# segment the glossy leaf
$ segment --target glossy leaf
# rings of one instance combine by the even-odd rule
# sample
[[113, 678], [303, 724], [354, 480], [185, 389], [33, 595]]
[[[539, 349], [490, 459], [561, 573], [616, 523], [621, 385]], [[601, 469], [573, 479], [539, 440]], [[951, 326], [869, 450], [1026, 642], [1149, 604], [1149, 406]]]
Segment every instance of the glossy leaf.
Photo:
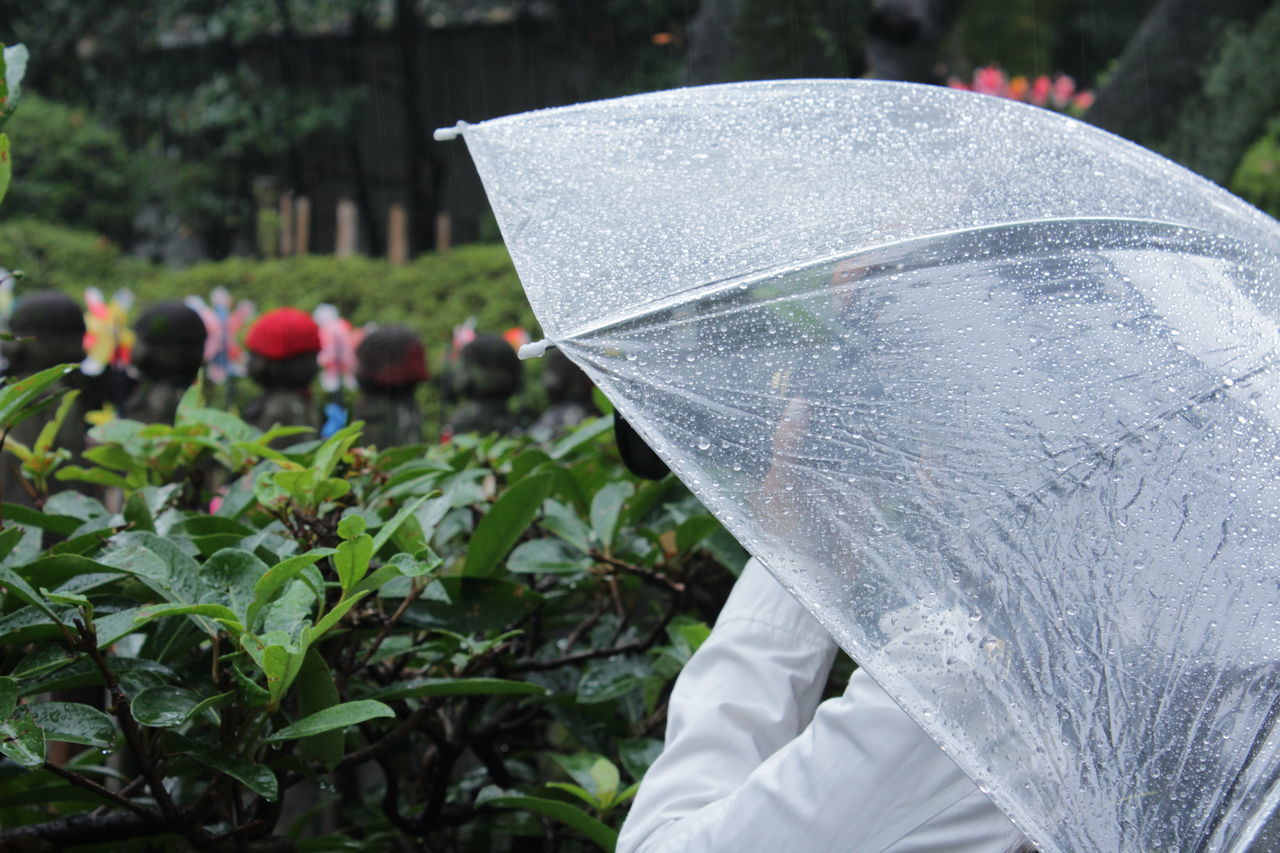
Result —
[[12, 714], [16, 706], [18, 695], [18, 685], [16, 680], [7, 676], [0, 676], [0, 720], [8, 719]]
[[617, 832], [572, 804], [550, 799], [506, 793], [495, 787], [490, 787], [481, 791], [476, 801], [477, 806], [487, 805], [497, 807], [523, 809], [554, 818], [585, 836], [603, 850], [611, 852], [616, 848]]
[[194, 758], [212, 768], [239, 781], [247, 788], [270, 802], [277, 801], [279, 794], [279, 787], [276, 775], [269, 767], [247, 761], [240, 757], [219, 750], [200, 748], [192, 748], [189, 754]]
[[113, 747], [117, 734], [115, 724], [111, 717], [97, 709], [78, 702], [51, 701], [30, 704], [25, 707], [43, 731], [46, 740], [59, 741], [88, 745], [104, 749]]
[[394, 711], [382, 702], [374, 700], [357, 700], [327, 708], [307, 716], [290, 725], [278, 730], [265, 740], [269, 743], [278, 742], [313, 736], [328, 731], [345, 729], [371, 719], [396, 716]]
[[[308, 648], [295, 682], [298, 713], [304, 718], [340, 704], [340, 696], [328, 666], [315, 648]], [[310, 736], [301, 740], [300, 747], [303, 758], [321, 762], [330, 772], [337, 764], [343, 755], [344, 739], [342, 732], [335, 729]]]
[[532, 683], [507, 679], [482, 677], [464, 678], [424, 678], [414, 679], [374, 693], [374, 697], [384, 701], [431, 696], [466, 695], [547, 695], [544, 687]]
[[0, 753], [22, 767], [32, 769], [44, 765], [45, 755], [45, 737], [43, 732], [30, 714], [21, 711], [0, 723]]
[[593, 564], [592, 559], [567, 543], [558, 539], [536, 539], [521, 544], [514, 549], [507, 561], [507, 570], [516, 573], [543, 573], [566, 574], [584, 571]]
[[617, 766], [604, 757], [593, 753], [580, 753], [572, 755], [551, 755], [552, 759], [579, 785], [593, 795], [606, 808], [617, 796], [621, 780]]
[[590, 513], [592, 530], [597, 540], [609, 551], [612, 547], [614, 538], [625, 501], [633, 494], [634, 490], [630, 483], [618, 482], [608, 484], [597, 492], [592, 501]]
[[498, 570], [500, 563], [535, 517], [542, 502], [550, 493], [554, 485], [554, 473], [545, 470], [518, 482], [496, 500], [489, 511], [480, 521], [470, 541], [463, 573], [470, 577], [492, 577]]
[[133, 717], [141, 724], [152, 727], [171, 727], [179, 725], [186, 721], [200, 703], [199, 697], [188, 689], [166, 685], [146, 689], [133, 698], [130, 704]]

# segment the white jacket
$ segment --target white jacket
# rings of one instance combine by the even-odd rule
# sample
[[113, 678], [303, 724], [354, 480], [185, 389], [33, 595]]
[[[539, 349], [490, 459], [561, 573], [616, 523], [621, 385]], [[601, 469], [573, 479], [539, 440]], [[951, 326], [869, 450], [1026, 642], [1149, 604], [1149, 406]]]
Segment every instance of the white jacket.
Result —
[[671, 695], [665, 749], [646, 775], [620, 835], [617, 853], [982, 853], [1003, 853], [1022, 839], [1009, 821], [914, 722], [861, 670], [855, 672], [843, 696], [818, 704], [837, 648], [828, 633], [753, 559], [742, 573], [711, 634], [680, 675]]

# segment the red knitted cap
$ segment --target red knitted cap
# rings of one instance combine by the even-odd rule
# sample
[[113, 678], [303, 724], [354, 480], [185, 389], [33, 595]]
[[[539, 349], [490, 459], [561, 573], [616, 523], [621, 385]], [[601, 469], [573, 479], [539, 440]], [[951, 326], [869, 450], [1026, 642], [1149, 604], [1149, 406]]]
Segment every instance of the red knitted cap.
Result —
[[245, 340], [246, 347], [253, 353], [271, 360], [281, 360], [308, 353], [318, 353], [321, 348], [319, 329], [316, 323], [310, 315], [296, 308], [285, 307], [269, 311], [260, 316], [250, 329]]

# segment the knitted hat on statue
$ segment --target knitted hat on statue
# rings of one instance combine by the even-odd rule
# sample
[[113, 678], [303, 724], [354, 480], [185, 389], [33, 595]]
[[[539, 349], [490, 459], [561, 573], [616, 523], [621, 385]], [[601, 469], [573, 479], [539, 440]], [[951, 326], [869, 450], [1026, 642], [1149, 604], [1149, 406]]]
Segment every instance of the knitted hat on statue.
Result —
[[321, 348], [319, 329], [311, 315], [290, 306], [269, 311], [260, 316], [250, 329], [246, 337], [246, 346], [250, 352], [269, 360], [279, 361], [310, 353], [318, 353]]

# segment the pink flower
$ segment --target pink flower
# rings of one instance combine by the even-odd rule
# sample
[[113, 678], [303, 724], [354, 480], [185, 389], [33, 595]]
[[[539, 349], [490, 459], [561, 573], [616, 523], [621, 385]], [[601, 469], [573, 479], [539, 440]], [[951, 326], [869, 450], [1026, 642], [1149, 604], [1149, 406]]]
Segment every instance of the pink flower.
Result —
[[210, 501], [208, 510], [209, 514], [216, 514], [221, 507], [224, 501], [223, 495], [215, 495]]
[[950, 88], [968, 91], [970, 90], [970, 86], [960, 79], [954, 76], [952, 76], [947, 79], [947, 86]]
[[1095, 100], [1095, 96], [1093, 92], [1089, 91], [1079, 93], [1075, 96], [1072, 102], [1072, 107], [1081, 112], [1087, 111], [1093, 104]]
[[980, 93], [1001, 96], [1005, 95], [1008, 86], [1006, 76], [1002, 70], [994, 66], [989, 66], [975, 70], [973, 82], [973, 90]]
[[1045, 75], [1041, 75], [1035, 79], [1031, 87], [1030, 102], [1038, 106], [1043, 106], [1047, 103], [1051, 87], [1051, 80]]
[[1072, 101], [1072, 97], [1075, 93], [1075, 85], [1074, 80], [1069, 76], [1064, 74], [1057, 76], [1053, 82], [1051, 95], [1053, 106], [1061, 108], [1066, 106]]

